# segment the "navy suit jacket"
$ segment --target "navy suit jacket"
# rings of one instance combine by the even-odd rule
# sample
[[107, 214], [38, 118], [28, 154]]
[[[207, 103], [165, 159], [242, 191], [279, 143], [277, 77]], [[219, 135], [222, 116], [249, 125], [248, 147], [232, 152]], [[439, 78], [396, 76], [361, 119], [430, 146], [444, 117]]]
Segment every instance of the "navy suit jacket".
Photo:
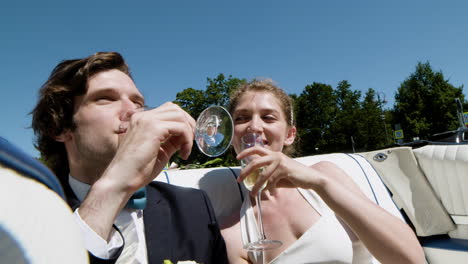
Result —
[[[225, 242], [221, 235], [218, 223], [215, 216], [211, 203], [207, 195], [204, 191], [190, 188], [185, 188], [159, 182], [152, 182], [147, 188], [147, 207], [143, 210], [145, 234], [147, 248], [148, 262], [152, 264], [162, 264], [164, 260], [171, 260], [174, 264], [178, 261], [191, 260], [205, 264], [219, 264], [228, 263]], [[69, 204], [74, 208], [80, 205], [70, 186], [65, 186], [65, 190]], [[90, 254], [90, 263], [113, 263], [118, 259], [105, 260], [97, 258]]]

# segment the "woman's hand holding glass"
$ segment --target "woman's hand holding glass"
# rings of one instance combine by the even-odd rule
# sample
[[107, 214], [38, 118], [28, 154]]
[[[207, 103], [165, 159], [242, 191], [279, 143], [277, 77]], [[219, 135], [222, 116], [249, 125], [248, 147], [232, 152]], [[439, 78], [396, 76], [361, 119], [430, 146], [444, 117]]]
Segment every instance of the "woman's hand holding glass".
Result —
[[237, 159], [245, 159], [248, 157], [257, 156], [257, 158], [253, 159], [248, 165], [243, 168], [238, 179], [239, 182], [245, 181], [246, 177], [260, 170], [259, 176], [255, 184], [251, 190], [251, 194], [255, 195], [264, 188], [274, 194], [275, 188], [278, 187], [294, 188], [315, 189], [318, 184], [321, 172], [313, 167], [308, 167], [297, 161], [287, 156], [281, 152], [272, 151], [266, 148], [258, 146], [245, 149], [237, 155]]
[[[267, 239], [264, 231], [262, 218], [261, 199], [261, 193], [257, 191], [255, 197], [256, 202], [258, 210], [258, 217], [259, 239], [244, 246], [244, 248], [250, 251], [262, 251], [270, 249], [275, 249], [281, 246], [283, 242], [276, 240], [271, 240]], [[241, 150], [256, 148], [264, 148], [263, 144], [262, 135], [257, 133], [248, 133], [241, 137]], [[254, 186], [259, 189], [262, 189], [267, 185], [265, 184], [258, 186], [258, 178], [260, 177], [264, 167], [256, 167], [256, 170], [249, 170], [249, 173], [243, 177], [244, 185], [247, 189], [251, 190]], [[243, 168], [249, 164], [255, 162], [260, 156], [253, 154], [245, 156], [241, 161], [241, 164]]]
[[[241, 150], [250, 149], [255, 147], [262, 148], [264, 147], [262, 139], [260, 134], [253, 133], [249, 133], [244, 135], [241, 139]], [[260, 175], [263, 170], [263, 167], [260, 167], [254, 170], [250, 170], [249, 174], [242, 180], [246, 188], [251, 192], [258, 179]], [[243, 169], [245, 167], [254, 160], [260, 156], [257, 154], [252, 154], [245, 157], [241, 159], [241, 165]], [[266, 186], [266, 182], [259, 188], [262, 189]]]

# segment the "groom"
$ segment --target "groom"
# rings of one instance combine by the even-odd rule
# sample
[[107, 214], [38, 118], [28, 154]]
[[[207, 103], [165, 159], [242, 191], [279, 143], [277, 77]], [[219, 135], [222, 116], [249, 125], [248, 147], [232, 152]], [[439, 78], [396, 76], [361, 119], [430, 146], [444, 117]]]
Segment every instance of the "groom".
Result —
[[[148, 111], [140, 111], [145, 104], [143, 96], [134, 84], [129, 69], [121, 55], [115, 52], [100, 52], [85, 58], [61, 61], [55, 68], [41, 89], [38, 103], [32, 112], [33, 118], [32, 124], [36, 137], [36, 145], [42, 157], [59, 178], [66, 192], [68, 202], [74, 209], [74, 214], [83, 234], [92, 263], [162, 263], [167, 259], [175, 263], [180, 260], [193, 260], [199, 263], [227, 263], [225, 243], [220, 234], [219, 227], [209, 199], [203, 191], [178, 187], [153, 181], [176, 151], [184, 158], [188, 158], [192, 147], [194, 123], [193, 118], [175, 104], [169, 103]], [[130, 198], [137, 192], [137, 200]]]

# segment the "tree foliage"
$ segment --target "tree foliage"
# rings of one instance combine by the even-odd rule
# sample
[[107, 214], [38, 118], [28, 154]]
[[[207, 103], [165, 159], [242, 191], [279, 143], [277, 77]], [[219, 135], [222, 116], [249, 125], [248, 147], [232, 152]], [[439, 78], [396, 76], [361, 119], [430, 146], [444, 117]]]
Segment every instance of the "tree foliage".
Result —
[[296, 109], [296, 116], [297, 134], [300, 140], [297, 148], [300, 155], [318, 153], [322, 153], [326, 148], [328, 141], [330, 129], [334, 119], [336, 111], [335, 96], [333, 92], [333, 88], [329, 85], [314, 82], [312, 85], [307, 85], [304, 90], [295, 101]]
[[418, 62], [415, 72], [402, 82], [395, 97], [394, 118], [396, 123], [400, 123], [405, 135], [405, 140], [410, 140], [414, 137], [419, 137], [422, 139], [427, 139], [429, 135], [456, 129], [458, 125], [457, 113], [456, 109], [455, 98], [459, 98], [463, 101], [462, 87], [455, 87], [448, 82], [444, 77], [442, 71], [434, 72], [428, 62], [424, 63]]
[[372, 88], [368, 90], [363, 100], [361, 102], [361, 92], [351, 90], [351, 86], [348, 81], [344, 80], [337, 85], [336, 89], [329, 85], [320, 83], [315, 83], [306, 86], [304, 90], [295, 100], [298, 134], [300, 138], [300, 142], [298, 148], [300, 151], [300, 155], [308, 155], [320, 153], [343, 152], [364, 151], [373, 150], [386, 145], [385, 123], [382, 119], [382, 115], [385, 115], [382, 109], [384, 103]]
[[364, 98], [361, 105], [361, 111], [360, 132], [362, 136], [360, 139], [361, 143], [360, 147], [364, 150], [373, 150], [377, 149], [382, 148], [389, 144], [387, 137], [390, 130], [388, 124], [384, 120], [388, 120], [386, 112], [382, 109], [385, 103], [383, 98], [377, 94], [375, 90], [370, 87], [365, 94]]
[[[393, 109], [384, 109], [386, 102], [382, 95], [372, 88], [368, 88], [363, 97], [360, 91], [352, 89], [350, 83], [344, 79], [334, 88], [329, 84], [315, 82], [305, 86], [302, 92], [298, 95], [294, 94], [290, 95], [293, 100], [297, 130], [297, 139], [296, 144], [297, 156], [336, 152], [369, 151], [387, 147], [394, 142], [392, 125], [399, 123], [404, 131], [407, 141], [418, 135], [422, 140], [429, 135], [455, 129], [458, 125], [456, 106], [454, 100], [459, 97], [467, 107], [468, 103], [464, 101], [462, 87], [455, 87], [446, 80], [441, 72], [434, 72], [428, 62], [417, 64], [415, 72], [402, 82], [395, 96], [395, 104]], [[177, 94], [175, 102], [196, 118], [205, 108], [211, 105], [227, 106], [230, 93], [246, 80], [220, 74], [214, 78], [207, 78], [207, 88], [203, 90], [188, 88]], [[205, 157], [195, 146], [188, 161], [181, 161], [176, 158], [176, 162], [184, 164], [188, 168], [218, 166], [237, 166], [238, 162], [235, 158], [235, 154], [232, 148], [224, 155], [216, 159]]]
[[[207, 85], [205, 90], [199, 90], [191, 88], [184, 89], [182, 92], [177, 93], [175, 103], [182, 107], [186, 111], [194, 118], [198, 117], [205, 108], [213, 105], [217, 105], [227, 107], [230, 93], [241, 84], [245, 83], [245, 79], [240, 79], [229, 76], [227, 78], [222, 74], [220, 74], [214, 78], [207, 78]], [[190, 168], [196, 167], [227, 166], [238, 165], [234, 152], [231, 147], [226, 153], [221, 156], [222, 160], [208, 157], [201, 153], [196, 146], [193, 146], [191, 154], [187, 161], [183, 161], [178, 157], [174, 157], [173, 160], [177, 163]]]
[[180, 106], [192, 116], [197, 116], [207, 107], [207, 103], [205, 99], [205, 96], [204, 91], [191, 88], [187, 88], [181, 92], [177, 93], [175, 103], [179, 105]]
[[350, 90], [351, 86], [345, 79], [339, 83], [334, 91], [334, 93], [336, 100], [336, 112], [334, 121], [331, 126], [330, 131], [332, 135], [329, 140], [328, 147], [329, 151], [342, 151], [351, 152], [353, 148], [353, 142], [359, 142], [361, 137], [359, 126], [360, 122], [360, 102], [361, 92]]

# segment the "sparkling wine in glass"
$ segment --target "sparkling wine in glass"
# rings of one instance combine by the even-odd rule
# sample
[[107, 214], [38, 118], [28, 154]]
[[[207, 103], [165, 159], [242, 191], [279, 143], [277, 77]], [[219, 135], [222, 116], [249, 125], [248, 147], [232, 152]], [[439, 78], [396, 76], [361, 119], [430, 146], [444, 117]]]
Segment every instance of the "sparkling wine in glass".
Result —
[[[262, 251], [270, 249], [275, 249], [281, 246], [283, 242], [276, 240], [270, 240], [266, 238], [263, 226], [262, 218], [261, 199], [261, 191], [265, 188], [267, 183], [265, 182], [262, 186], [260, 190], [255, 197], [258, 209], [258, 225], [260, 232], [260, 240], [252, 242], [246, 245], [244, 248], [250, 251]], [[263, 147], [263, 142], [260, 134], [256, 133], [246, 133], [241, 139], [241, 150], [252, 147], [257, 146]], [[247, 176], [244, 180], [243, 183], [250, 192], [256, 183], [261, 173], [262, 169], [256, 171]], [[256, 155], [252, 155], [241, 160], [241, 167], [243, 168], [250, 162], [254, 159], [257, 158]]]
[[[260, 146], [262, 147], [264, 146], [261, 138], [261, 135], [253, 133], [251, 133], [244, 135], [241, 139], [241, 150], [252, 147], [256, 146]], [[257, 181], [260, 176], [261, 170], [257, 170], [246, 177], [243, 182], [244, 185], [250, 192]], [[251, 162], [257, 155], [252, 155], [250, 156], [245, 158], [241, 160], [241, 167], [243, 168], [247, 166], [247, 164]], [[267, 183], [265, 182], [261, 188], [262, 191], [265, 188]]]

